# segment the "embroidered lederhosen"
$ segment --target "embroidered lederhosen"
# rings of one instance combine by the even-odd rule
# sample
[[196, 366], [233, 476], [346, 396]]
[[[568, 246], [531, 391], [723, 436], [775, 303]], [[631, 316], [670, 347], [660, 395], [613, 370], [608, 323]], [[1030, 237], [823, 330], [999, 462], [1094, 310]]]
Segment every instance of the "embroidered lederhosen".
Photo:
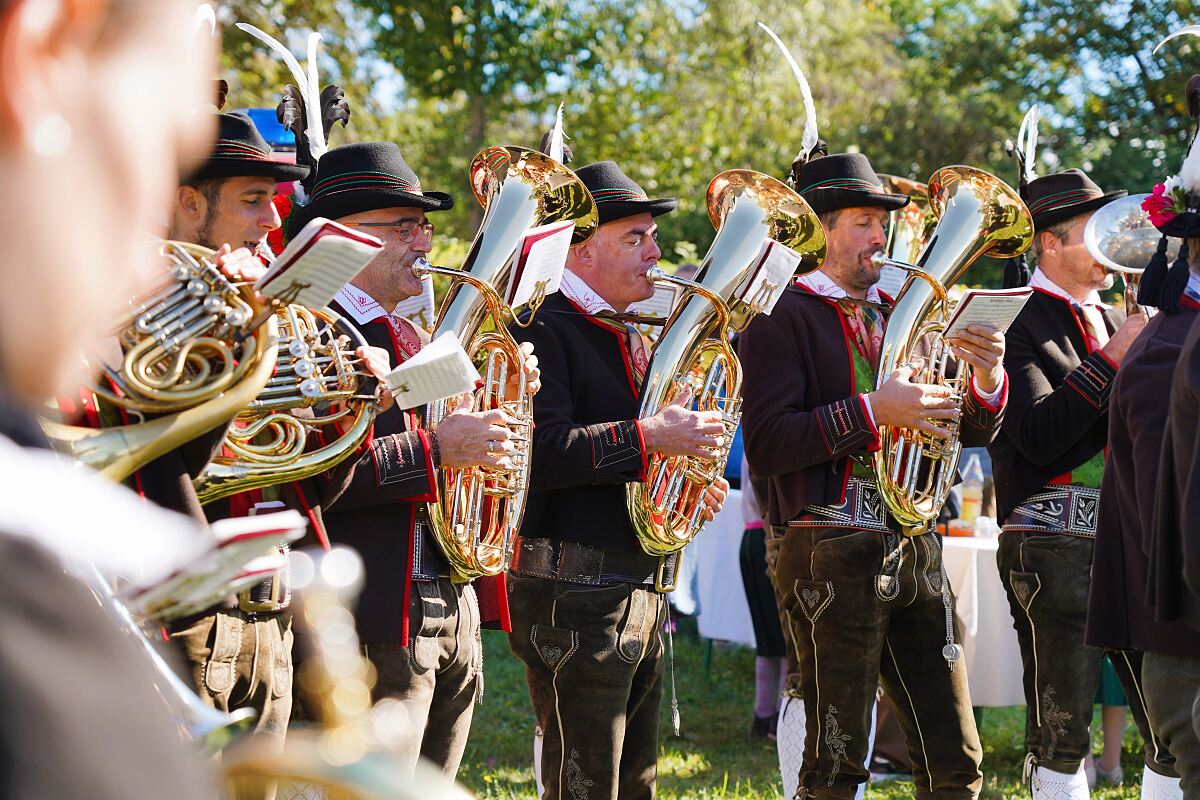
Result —
[[1003, 526], [1003, 531], [1063, 534], [1095, 539], [1100, 493], [1099, 489], [1069, 484], [1045, 486], [1042, 491], [1030, 497], [1010, 514]]

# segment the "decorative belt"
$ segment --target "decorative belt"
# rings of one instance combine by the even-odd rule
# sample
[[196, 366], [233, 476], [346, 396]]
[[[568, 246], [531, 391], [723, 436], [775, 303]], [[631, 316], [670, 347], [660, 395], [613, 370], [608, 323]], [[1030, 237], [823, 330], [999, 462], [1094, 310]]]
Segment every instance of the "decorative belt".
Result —
[[679, 559], [677, 553], [661, 558], [637, 551], [625, 551], [598, 548], [563, 540], [521, 537], [515, 550], [511, 569], [515, 574], [596, 586], [629, 583], [639, 585], [653, 585], [657, 591], [666, 592], [673, 590]]
[[788, 522], [788, 527], [824, 527], [851, 528], [882, 532], [892, 532], [886, 506], [873, 480], [851, 477], [848, 481], [843, 502], [836, 505], [811, 505], [804, 507], [800, 515]]
[[1009, 514], [1001, 531], [1056, 533], [1091, 538], [1096, 535], [1100, 490], [1094, 488], [1065, 484], [1045, 486], [1041, 492], [1030, 497]]

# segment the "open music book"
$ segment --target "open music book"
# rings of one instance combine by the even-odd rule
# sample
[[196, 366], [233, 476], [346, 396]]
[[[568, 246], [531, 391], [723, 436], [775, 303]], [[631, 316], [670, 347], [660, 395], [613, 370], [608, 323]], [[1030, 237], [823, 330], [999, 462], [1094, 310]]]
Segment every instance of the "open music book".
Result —
[[674, 284], [664, 283], [657, 283], [654, 293], [650, 298], [630, 304], [627, 308], [627, 313], [653, 318], [668, 318], [672, 312], [682, 291], [680, 287]]
[[574, 221], [567, 220], [532, 228], [524, 234], [514, 256], [516, 261], [512, 270], [508, 290], [503, 298], [511, 309], [526, 305], [539, 291], [539, 284], [545, 283], [541, 291], [545, 296], [558, 291], [574, 229]]
[[393, 393], [398, 406], [403, 409], [409, 409], [474, 390], [480, 381], [480, 375], [454, 334], [450, 332], [444, 332], [424, 347], [414, 356], [390, 372], [386, 377], [386, 383]]
[[360, 272], [384, 246], [379, 239], [319, 216], [308, 223], [291, 241], [253, 288], [261, 294], [314, 309], [319, 309], [329, 304], [340, 289]]
[[994, 325], [1002, 334], [1006, 332], [1034, 291], [1030, 287], [994, 290], [972, 289], [965, 292], [956, 307], [948, 323], [943, 335], [950, 338], [970, 325], [978, 323]]

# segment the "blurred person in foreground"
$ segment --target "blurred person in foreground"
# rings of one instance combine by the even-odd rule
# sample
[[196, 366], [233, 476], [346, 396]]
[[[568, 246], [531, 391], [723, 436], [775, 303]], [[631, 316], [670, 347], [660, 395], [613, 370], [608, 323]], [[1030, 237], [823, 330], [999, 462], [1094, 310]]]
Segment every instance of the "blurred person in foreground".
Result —
[[[0, 637], [0, 796], [28, 798], [201, 798], [213, 795], [210, 779], [186, 751], [154, 690], [151, 667], [109, 622], [87, 589], [66, 571], [98, 565], [145, 577], [155, 576], [156, 555], [201, 539], [183, 518], [146, 509], [130, 493], [95, 476], [61, 466], [45, 447], [31, 411], [44, 399], [82, 379], [74, 372], [81, 346], [102, 336], [123, 301], [137, 290], [154, 262], [142, 232], [153, 228], [184, 167], [180, 154], [193, 151], [212, 132], [206, 119], [197, 123], [189, 111], [204, 104], [214, 52], [193, 42], [195, 4], [178, 0], [0, 0], [0, 185], [1, 276], [6, 290], [0, 294]], [[124, 549], [135, 540], [151, 549]]]

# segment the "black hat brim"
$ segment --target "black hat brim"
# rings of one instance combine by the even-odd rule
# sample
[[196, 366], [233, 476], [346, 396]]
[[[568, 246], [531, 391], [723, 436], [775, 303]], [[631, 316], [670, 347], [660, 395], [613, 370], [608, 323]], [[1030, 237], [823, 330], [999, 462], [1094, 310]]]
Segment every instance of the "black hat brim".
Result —
[[890, 211], [899, 210], [910, 203], [909, 196], [881, 192], [869, 192], [840, 189], [819, 189], [802, 193], [803, 197], [817, 215], [847, 208], [864, 207], [878, 207]]
[[1114, 190], [1097, 197], [1078, 203], [1052, 209], [1044, 213], [1033, 216], [1035, 230], [1040, 231], [1052, 226], [1080, 215], [1094, 211], [1117, 199], [1127, 196], [1127, 190]]
[[603, 224], [643, 213], [649, 213], [654, 217], [674, 211], [678, 208], [678, 200], [674, 198], [663, 198], [647, 200], [629, 200], [597, 203], [599, 224]]
[[295, 209], [285, 224], [285, 236], [289, 239], [295, 236], [308, 222], [317, 217], [323, 217], [334, 220], [351, 215], [384, 208], [419, 208], [426, 211], [442, 211], [451, 209], [454, 204], [453, 198], [445, 193], [433, 191], [417, 194], [405, 191], [372, 189], [366, 190], [340, 192], [323, 196], [304, 206]]
[[233, 159], [211, 159], [206, 162], [183, 182], [187, 185], [205, 181], [239, 177], [264, 177], [273, 178], [278, 182], [290, 182], [304, 179], [309, 173], [308, 167], [283, 162]]

